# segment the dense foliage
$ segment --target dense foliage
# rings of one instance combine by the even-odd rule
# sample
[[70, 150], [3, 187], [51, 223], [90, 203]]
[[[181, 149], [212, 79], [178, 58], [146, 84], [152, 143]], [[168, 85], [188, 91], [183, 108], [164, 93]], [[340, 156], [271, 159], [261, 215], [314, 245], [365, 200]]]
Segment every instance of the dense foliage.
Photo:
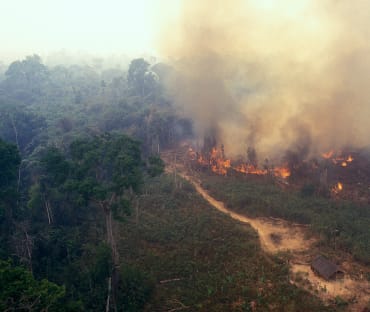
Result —
[[58, 286], [44, 279], [40, 281], [35, 280], [30, 272], [24, 268], [11, 266], [11, 263], [0, 260], [0, 307], [1, 311], [59, 311], [63, 308], [58, 304], [58, 300], [64, 296], [65, 291], [64, 287]]
[[[31, 280], [37, 293], [38, 283], [44, 288], [54, 284], [46, 280], [65, 286], [65, 292], [59, 292], [55, 299], [67, 311], [101, 311], [108, 307], [116, 309], [118, 305], [126, 300], [119, 290], [130, 288], [130, 283], [144, 279], [143, 274], [126, 266], [121, 270], [115, 241], [116, 221], [124, 222], [131, 213], [131, 202], [135, 200], [145, 177], [160, 175], [164, 168], [163, 162], [155, 155], [162, 146], [174, 142], [175, 131], [183, 131], [175, 124], [177, 119], [168, 103], [160, 94], [159, 77], [149, 69], [149, 64], [141, 59], [133, 61], [127, 73], [120, 69], [100, 69], [89, 66], [45, 66], [37, 55], [11, 63], [0, 82], [0, 165], [2, 174], [0, 178], [1, 248], [0, 256], [4, 259], [14, 258], [14, 270], [25, 273], [13, 274], [15, 284], [22, 279]], [[6, 305], [22, 297], [23, 290], [19, 289], [19, 297], [12, 293], [2, 302]], [[142, 140], [144, 144], [119, 133], [123, 131]], [[4, 289], [14, 289], [12, 281], [4, 281]], [[130, 298], [130, 303], [134, 308], [141, 300]], [[36, 304], [29, 309], [37, 311], [43, 309]], [[184, 131], [190, 131], [190, 124], [184, 123]], [[39, 300], [49, 300], [46, 295]], [[22, 267], [15, 264], [23, 264], [29, 271]], [[154, 107], [163, 107], [160, 112]], [[117, 133], [106, 133], [113, 130]], [[13, 267], [5, 267], [9, 271]]]

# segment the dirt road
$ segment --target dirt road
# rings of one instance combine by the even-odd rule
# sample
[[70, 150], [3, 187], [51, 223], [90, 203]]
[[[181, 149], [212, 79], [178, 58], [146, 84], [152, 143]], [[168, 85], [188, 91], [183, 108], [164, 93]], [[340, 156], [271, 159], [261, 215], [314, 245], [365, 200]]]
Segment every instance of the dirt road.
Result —
[[228, 215], [232, 218], [239, 221], [250, 224], [258, 233], [263, 250], [270, 253], [275, 253], [281, 251], [304, 251], [308, 249], [314, 241], [312, 240], [307, 240], [304, 236], [304, 231], [302, 227], [297, 225], [293, 226], [284, 220], [265, 218], [250, 218], [232, 211], [226, 208], [223, 202], [218, 201], [207, 193], [208, 192], [201, 187], [200, 183], [181, 172], [179, 174], [185, 179], [192, 183], [199, 194], [209, 202], [214, 207], [218, 210]]

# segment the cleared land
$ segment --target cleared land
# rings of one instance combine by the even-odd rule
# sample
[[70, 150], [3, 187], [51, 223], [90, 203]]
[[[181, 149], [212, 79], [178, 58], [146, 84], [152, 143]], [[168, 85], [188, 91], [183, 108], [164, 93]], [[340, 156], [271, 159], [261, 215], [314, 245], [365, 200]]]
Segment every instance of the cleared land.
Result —
[[201, 185], [201, 181], [194, 176], [187, 173], [185, 167], [179, 164], [174, 165], [171, 161], [167, 168], [168, 172], [178, 175], [190, 182], [195, 188], [197, 192], [215, 208], [219, 211], [230, 216], [232, 218], [241, 222], [248, 223], [257, 231], [262, 249], [266, 252], [274, 254], [281, 252], [287, 252], [291, 255], [289, 260], [291, 276], [290, 282], [318, 296], [326, 302], [335, 302], [344, 306], [347, 311], [358, 311], [367, 305], [370, 301], [370, 283], [363, 277], [353, 273], [354, 270], [367, 271], [367, 268], [352, 261], [346, 262], [346, 274], [343, 280], [331, 281], [327, 281], [319, 277], [312, 272], [309, 261], [312, 257], [312, 251], [317, 239], [308, 234], [307, 227], [304, 225], [288, 222], [284, 220], [275, 218], [250, 218], [246, 216], [235, 212], [227, 208], [224, 203], [211, 196]]

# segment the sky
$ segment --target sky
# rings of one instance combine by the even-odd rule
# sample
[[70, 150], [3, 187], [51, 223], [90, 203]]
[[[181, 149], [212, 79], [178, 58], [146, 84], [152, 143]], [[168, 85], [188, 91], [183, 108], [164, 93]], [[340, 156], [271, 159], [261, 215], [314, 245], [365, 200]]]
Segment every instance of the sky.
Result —
[[[103, 56], [114, 54], [126, 54], [132, 58], [140, 54], [159, 55], [161, 48], [158, 42], [163, 41], [163, 35], [167, 29], [177, 28], [183, 5], [183, 0], [31, 0], [0, 0], [0, 58], [12, 60], [35, 53], [42, 56], [61, 51], [81, 54], [86, 53]], [[263, 9], [271, 9], [276, 6], [275, 1], [271, 0], [250, 0]], [[302, 0], [297, 3], [306, 2], [306, 0]], [[290, 11], [285, 8], [286, 13]]]
[[[187, 1], [179, 0], [31, 0], [1, 0], [0, 5], [0, 58], [12, 60], [36, 53], [42, 56], [63, 51], [81, 54], [87, 53], [99, 56], [104, 56], [114, 54], [125, 54], [131, 57], [139, 55], [159, 55], [162, 51], [163, 40], [166, 40], [165, 32], [179, 26], [179, 20], [182, 14], [183, 5]], [[278, 2], [271, 0], [250, 0], [254, 5], [266, 10], [275, 10]], [[283, 9], [286, 14], [294, 13], [294, 9], [308, 0], [301, 0]]]
[[143, 53], [156, 54], [156, 40], [163, 25], [171, 25], [171, 20], [176, 19], [179, 7], [179, 0], [31, 0], [1, 0], [0, 5], [0, 57], [12, 57], [36, 53], [42, 55], [63, 50], [80, 53], [86, 52], [100, 55], [124, 53], [132, 56]]

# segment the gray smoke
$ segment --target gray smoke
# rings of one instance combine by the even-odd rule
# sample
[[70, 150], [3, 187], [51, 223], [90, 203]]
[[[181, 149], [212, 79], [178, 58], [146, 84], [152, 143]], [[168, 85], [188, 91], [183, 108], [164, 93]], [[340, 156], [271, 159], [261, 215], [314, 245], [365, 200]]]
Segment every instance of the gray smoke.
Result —
[[308, 157], [332, 149], [339, 150], [347, 146], [361, 147], [370, 145], [370, 1], [336, 1], [332, 0], [308, 1], [251, 1], [235, 0], [229, 1], [185, 0], [181, 17], [177, 25], [166, 28], [161, 39], [161, 51], [173, 60], [177, 73], [170, 82], [169, 87], [176, 102], [185, 115], [193, 119], [196, 131], [200, 139], [214, 128], [218, 141], [224, 144], [226, 152], [230, 155], [246, 154], [247, 147], [254, 146], [260, 158], [269, 157], [280, 157], [287, 150], [304, 149]]

